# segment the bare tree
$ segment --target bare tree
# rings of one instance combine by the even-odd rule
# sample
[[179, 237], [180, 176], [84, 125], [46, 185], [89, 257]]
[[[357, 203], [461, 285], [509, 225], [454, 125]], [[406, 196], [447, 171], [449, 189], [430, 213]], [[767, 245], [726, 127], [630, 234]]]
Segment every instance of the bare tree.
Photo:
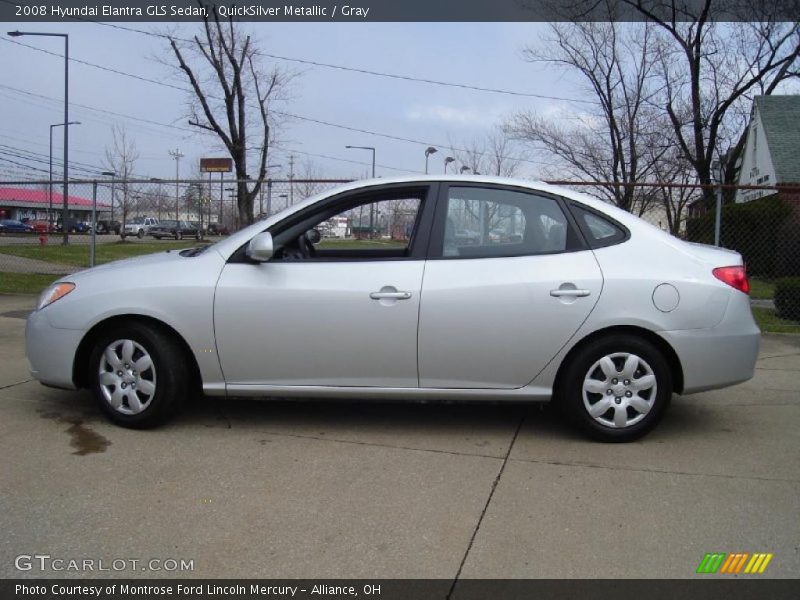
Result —
[[[204, 17], [202, 36], [196, 35], [188, 42], [168, 35], [171, 47], [179, 68], [188, 79], [193, 91], [190, 124], [216, 135], [232, 158], [237, 180], [237, 193], [238, 223], [252, 224], [254, 199], [258, 196], [266, 172], [269, 147], [273, 141], [275, 121], [270, 109], [272, 104], [282, 98], [291, 77], [289, 72], [276, 67], [265, 70], [260, 67], [260, 56], [255, 43], [250, 36], [242, 33], [232, 19], [221, 21], [214, 10], [214, 17]], [[255, 179], [250, 178], [248, 157], [257, 174]], [[251, 145], [256, 156], [247, 156]], [[249, 98], [256, 102], [248, 103]]]
[[297, 196], [301, 199], [305, 199], [318, 193], [324, 189], [324, 185], [317, 181], [323, 178], [322, 174], [322, 170], [319, 164], [308, 157], [301, 164], [300, 172], [294, 175], [296, 176], [295, 187]]
[[[781, 22], [781, 16], [771, 12], [772, 2], [755, 2], [723, 3], [718, 0], [706, 0], [691, 2], [668, 0], [622, 0], [627, 6], [632, 7], [658, 28], [659, 60], [656, 65], [660, 84], [660, 93], [652, 102], [668, 115], [677, 142], [685, 158], [693, 168], [700, 183], [712, 184], [712, 162], [726, 156], [724, 180], [734, 182], [737, 160], [743, 148], [741, 116], [748, 113], [754, 94], [772, 94], [785, 81], [798, 77], [800, 49], [800, 26], [799, 22]], [[719, 23], [714, 21], [717, 9], [724, 9], [738, 18], [739, 22]], [[703, 192], [706, 202], [713, 203], [713, 189], [705, 188]]]
[[696, 199], [698, 195], [697, 188], [689, 187], [683, 187], [696, 181], [696, 175], [693, 169], [676, 145], [654, 165], [653, 175], [655, 180], [663, 184], [655, 188], [651, 188], [655, 205], [661, 208], [666, 219], [669, 232], [677, 236], [681, 233], [686, 216], [686, 209], [690, 203]]
[[521, 161], [519, 156], [520, 152], [514, 145], [514, 141], [510, 133], [504, 127], [498, 126], [493, 128], [485, 136], [473, 138], [470, 142], [457, 144], [451, 143], [451, 153], [456, 159], [456, 163], [468, 168], [472, 173], [508, 177], [513, 177], [518, 173]]
[[653, 93], [650, 75], [654, 60], [651, 27], [607, 22], [554, 23], [551, 27], [552, 36], [545, 43], [525, 48], [524, 55], [527, 60], [567, 69], [579, 74], [584, 86], [597, 103], [581, 114], [575, 114], [560, 121], [571, 120], [572, 125], [565, 125], [530, 111], [518, 113], [507, 122], [506, 129], [517, 138], [529, 144], [535, 152], [559, 159], [570, 177], [610, 183], [598, 187], [601, 195], [623, 209], [643, 211], [649, 197], [640, 193], [633, 184], [646, 179], [652, 172], [654, 163], [667, 148], [654, 123], [654, 113], [646, 103]]
[[121, 222], [123, 231], [129, 214], [133, 208], [136, 201], [133, 186], [129, 181], [133, 176], [136, 162], [140, 156], [134, 140], [129, 137], [124, 126], [113, 126], [112, 131], [112, 145], [107, 147], [105, 151], [105, 159], [106, 167], [114, 173], [116, 178], [122, 180], [121, 185], [115, 186], [115, 194], [116, 198], [112, 198], [112, 202], [120, 208], [122, 215]]

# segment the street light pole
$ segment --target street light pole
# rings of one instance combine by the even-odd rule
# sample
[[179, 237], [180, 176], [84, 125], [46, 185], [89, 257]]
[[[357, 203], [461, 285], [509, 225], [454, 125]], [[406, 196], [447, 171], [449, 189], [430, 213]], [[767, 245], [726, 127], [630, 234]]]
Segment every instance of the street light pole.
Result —
[[167, 153], [175, 159], [176, 163], [176, 170], [175, 193], [175, 199], [176, 221], [180, 220], [179, 219], [179, 167], [180, 159], [184, 156], [177, 147], [174, 151], [171, 150]]
[[65, 245], [69, 244], [68, 223], [68, 200], [69, 196], [68, 183], [68, 172], [69, 158], [68, 154], [69, 134], [69, 42], [68, 34], [40, 32], [30, 32], [12, 31], [7, 34], [12, 37], [29, 36], [62, 37], [65, 43], [64, 50], [64, 116], [63, 120], [64, 126], [64, 149], [63, 154], [64, 158], [63, 181], [63, 207], [62, 220], [64, 233], [63, 244]]
[[715, 197], [716, 200], [715, 213], [714, 245], [720, 247], [721, 221], [722, 197], [722, 170], [720, 161], [714, 160], [712, 163], [713, 176], [717, 185]]
[[114, 216], [115, 189], [115, 180], [117, 176], [116, 172], [110, 171], [105, 171], [101, 173], [104, 176], [108, 176], [112, 178], [111, 187], [111, 205], [110, 222], [110, 226], [113, 226]]
[[[375, 179], [375, 166], [376, 150], [374, 147], [360, 146], [356, 146], [348, 145], [344, 147], [347, 149], [357, 149], [368, 150], [372, 152], [372, 178]], [[374, 233], [375, 211], [375, 204], [374, 202], [370, 204], [370, 237], [372, 237]]]
[[59, 127], [67, 125], [77, 125], [81, 124], [80, 121], [72, 121], [74, 122], [51, 124], [49, 127], [49, 203], [48, 220], [50, 228], [52, 228], [52, 208], [53, 210], [52, 196], [53, 178], [52, 180], [53, 160], [53, 130], [55, 127]]
[[450, 163], [455, 162], [455, 159], [451, 156], [449, 156], [444, 159], [444, 171], [445, 175], [447, 172], [447, 168]]
[[436, 147], [429, 146], [425, 151], [425, 174], [429, 174], [428, 165], [428, 160], [430, 155], [435, 153], [439, 151], [435, 148]]
[[[271, 210], [272, 181], [269, 175], [269, 170], [284, 166], [281, 164], [272, 164], [266, 166], [266, 172], [267, 180], [266, 178], [267, 194], [267, 206], [266, 217], [270, 216]], [[263, 214], [263, 180], [261, 189], [259, 209], [260, 213]]]

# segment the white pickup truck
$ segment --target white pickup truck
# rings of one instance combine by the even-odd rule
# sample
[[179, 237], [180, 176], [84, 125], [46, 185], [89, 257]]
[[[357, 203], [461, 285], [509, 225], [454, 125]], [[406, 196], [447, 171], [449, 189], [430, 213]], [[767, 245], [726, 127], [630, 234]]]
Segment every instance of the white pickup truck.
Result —
[[154, 217], [138, 217], [126, 222], [124, 228], [120, 234], [123, 239], [127, 236], [133, 236], [134, 235], [141, 239], [147, 234], [148, 234], [151, 228], [159, 224], [159, 220]]

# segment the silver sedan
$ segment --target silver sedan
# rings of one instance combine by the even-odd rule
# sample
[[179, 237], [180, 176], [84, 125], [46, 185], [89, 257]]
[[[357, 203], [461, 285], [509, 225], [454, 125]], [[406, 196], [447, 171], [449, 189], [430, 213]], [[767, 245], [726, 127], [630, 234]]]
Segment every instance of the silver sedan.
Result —
[[624, 442], [642, 436], [660, 421], [673, 393], [688, 394], [735, 384], [752, 378], [761, 335], [752, 317], [743, 258], [736, 252], [680, 241], [624, 211], [558, 186], [487, 177], [414, 177], [357, 182], [319, 195], [244, 229], [215, 244], [179, 252], [172, 251], [111, 263], [64, 278], [45, 291], [27, 323], [27, 352], [34, 376], [45, 385], [68, 389], [91, 388], [108, 416], [119, 425], [142, 428], [159, 424], [175, 413], [197, 388], [210, 396], [311, 397], [483, 401], [555, 401], [569, 419], [595, 439]]

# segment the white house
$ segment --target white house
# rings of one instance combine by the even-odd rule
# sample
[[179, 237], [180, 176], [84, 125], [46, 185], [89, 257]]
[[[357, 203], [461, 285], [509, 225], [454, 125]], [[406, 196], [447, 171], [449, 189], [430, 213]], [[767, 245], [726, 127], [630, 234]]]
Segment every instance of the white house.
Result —
[[[761, 185], [800, 184], [800, 95], [769, 95], [755, 97], [745, 144], [742, 155], [738, 181], [738, 185]], [[764, 196], [775, 194], [774, 190], [737, 190], [735, 203], [748, 202]]]

